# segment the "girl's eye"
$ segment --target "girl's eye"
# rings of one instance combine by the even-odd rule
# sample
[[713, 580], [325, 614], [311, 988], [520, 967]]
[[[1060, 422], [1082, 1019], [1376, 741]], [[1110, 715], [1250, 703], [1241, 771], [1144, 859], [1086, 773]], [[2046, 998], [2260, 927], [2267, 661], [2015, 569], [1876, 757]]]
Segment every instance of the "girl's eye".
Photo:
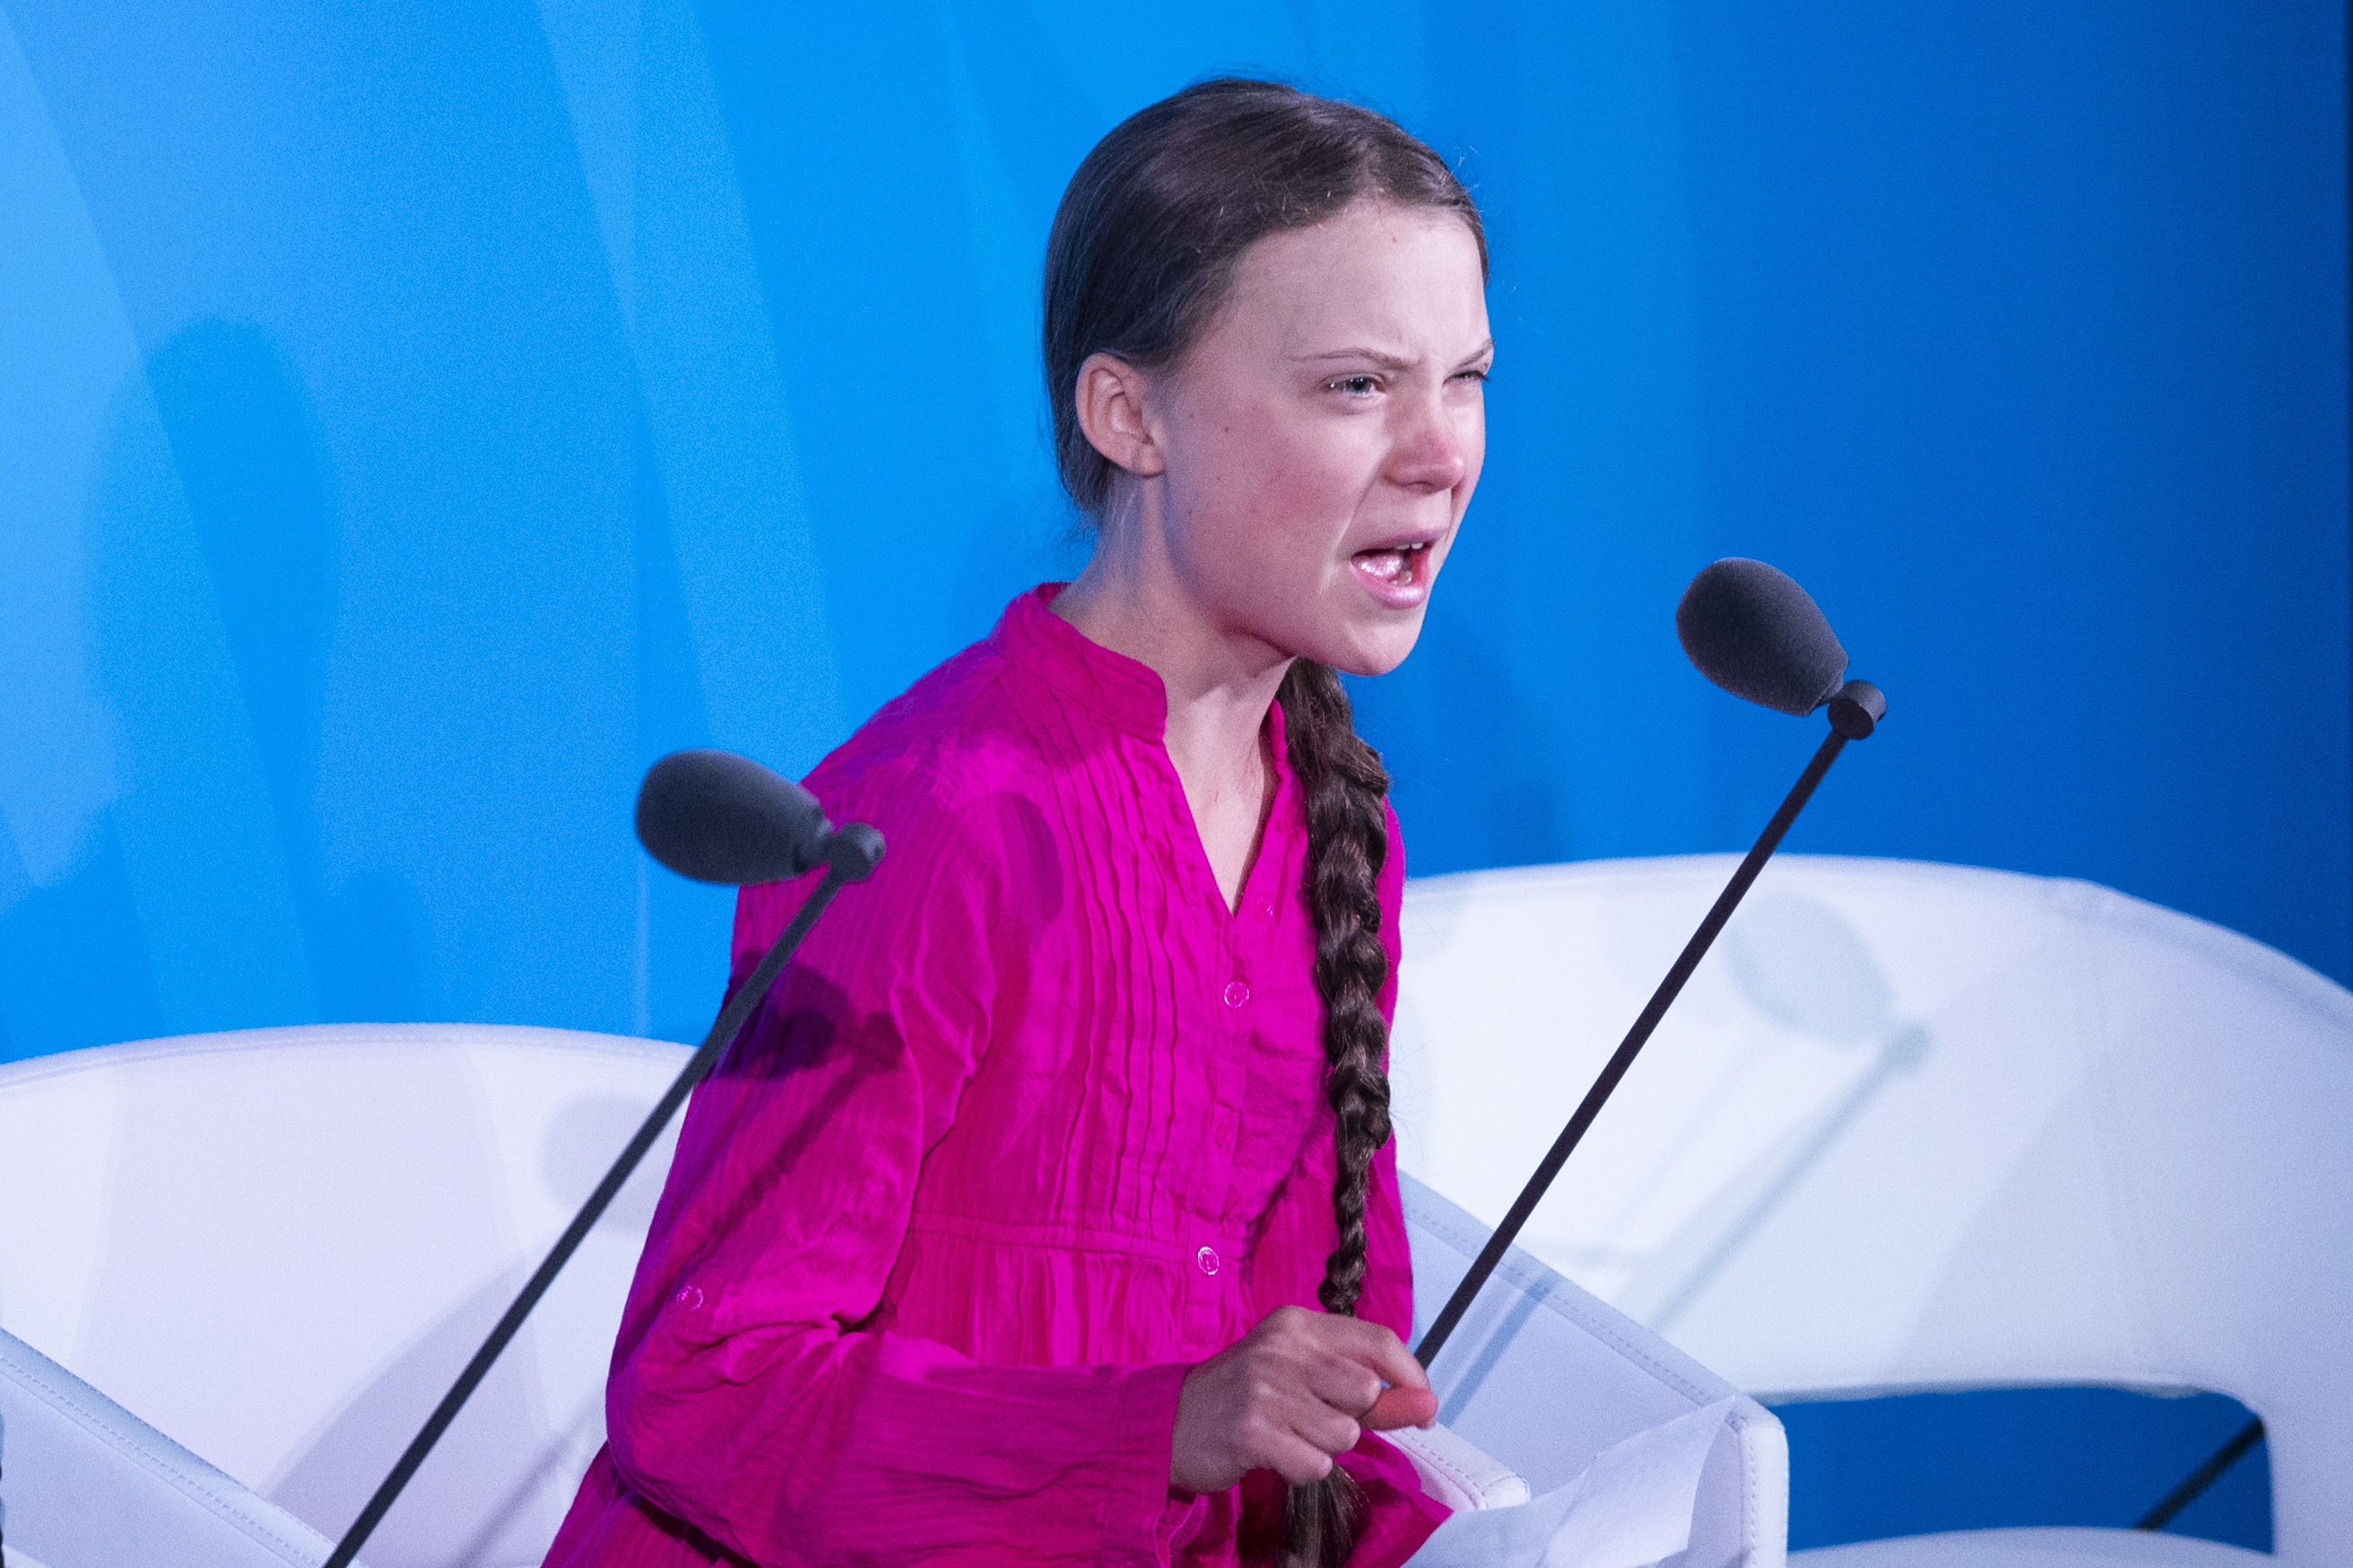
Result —
[[1356, 375], [1338, 379], [1329, 384], [1330, 387], [1343, 391], [1352, 395], [1368, 395], [1378, 390], [1378, 382], [1377, 377], [1370, 375]]

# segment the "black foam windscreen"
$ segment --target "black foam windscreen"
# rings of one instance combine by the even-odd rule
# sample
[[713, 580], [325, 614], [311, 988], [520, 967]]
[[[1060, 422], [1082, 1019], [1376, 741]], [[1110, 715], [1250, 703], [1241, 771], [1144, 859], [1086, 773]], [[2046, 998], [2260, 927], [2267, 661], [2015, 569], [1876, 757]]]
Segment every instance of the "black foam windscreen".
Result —
[[636, 805], [636, 829], [642, 845], [659, 863], [686, 877], [712, 883], [749, 884], [794, 879], [823, 862], [829, 828], [818, 802], [804, 788], [749, 758], [712, 748], [677, 752], [659, 760], [646, 773]]
[[1739, 697], [1788, 713], [1804, 716], [1840, 691], [1848, 664], [1848, 657], [1815, 602], [1794, 579], [1764, 562], [1735, 557], [1714, 562], [1694, 577], [1675, 612], [1678, 634], [1688, 658], [1711, 681]]

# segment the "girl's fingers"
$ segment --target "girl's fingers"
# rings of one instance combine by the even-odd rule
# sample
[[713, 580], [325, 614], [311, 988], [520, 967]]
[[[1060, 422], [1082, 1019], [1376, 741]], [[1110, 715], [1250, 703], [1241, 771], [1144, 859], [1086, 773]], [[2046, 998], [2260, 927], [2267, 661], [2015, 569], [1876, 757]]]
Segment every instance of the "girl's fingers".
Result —
[[1263, 1457], [1263, 1468], [1273, 1469], [1293, 1485], [1305, 1485], [1322, 1479], [1335, 1465], [1333, 1456], [1312, 1443], [1293, 1438], [1276, 1447]]
[[1427, 1373], [1402, 1342], [1389, 1330], [1376, 1324], [1363, 1324], [1359, 1327], [1369, 1331], [1359, 1338], [1359, 1352], [1385, 1384], [1395, 1389], [1429, 1390]]
[[1439, 1403], [1429, 1387], [1426, 1373], [1393, 1332], [1381, 1326], [1344, 1318], [1327, 1318], [1321, 1321], [1335, 1360], [1324, 1369], [1315, 1392], [1336, 1407], [1356, 1415], [1361, 1425], [1373, 1430], [1388, 1430], [1409, 1425], [1427, 1426], [1434, 1421]]
[[1382, 1391], [1385, 1381], [1364, 1360], [1343, 1351], [1330, 1350], [1302, 1367], [1306, 1394], [1335, 1409], [1354, 1418], [1370, 1408]]
[[1315, 1400], [1295, 1414], [1293, 1428], [1296, 1435], [1328, 1455], [1345, 1452], [1355, 1447], [1361, 1436], [1361, 1424], [1347, 1413]]
[[[1219, 1405], [1240, 1418], [1234, 1457], [1240, 1467], [1273, 1468], [1295, 1485], [1313, 1481], [1328, 1473], [1335, 1456], [1355, 1448], [1363, 1432], [1432, 1423], [1439, 1406], [1421, 1369], [1394, 1333], [1384, 1327], [1348, 1318], [1284, 1308], [1269, 1316], [1244, 1342], [1203, 1366], [1187, 1382], [1188, 1396], [1202, 1395], [1204, 1415]], [[1177, 1466], [1190, 1476], [1193, 1465]]]
[[1358, 1419], [1364, 1428], [1378, 1431], [1391, 1430], [1409, 1426], [1427, 1427], [1435, 1422], [1440, 1400], [1428, 1389], [1394, 1386], [1384, 1391], [1374, 1402], [1370, 1409]]

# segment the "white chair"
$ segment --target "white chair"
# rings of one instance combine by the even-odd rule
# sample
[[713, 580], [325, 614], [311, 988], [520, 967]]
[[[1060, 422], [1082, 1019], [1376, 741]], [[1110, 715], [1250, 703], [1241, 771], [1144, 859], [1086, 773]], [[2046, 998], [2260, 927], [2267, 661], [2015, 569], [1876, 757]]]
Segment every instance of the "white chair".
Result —
[[[0, 1327], [327, 1538], [338, 1539], [683, 1058], [678, 1046], [550, 1030], [418, 1026], [315, 1027], [190, 1037], [63, 1054], [0, 1068]], [[665, 1142], [595, 1231], [367, 1546], [373, 1568], [512, 1568], [538, 1563], [602, 1436], [602, 1385], [624, 1297], [670, 1151]], [[66, 1568], [33, 1543], [46, 1521], [17, 1489], [17, 1458], [4, 1453], [10, 1543]]]
[[[2316, 1567], [2353, 1562], [2353, 993], [2246, 938], [2091, 885], [1952, 867], [1783, 856], [1769, 867], [1520, 1239], [1534, 1253], [1757, 1396], [1780, 1397], [2037, 1384], [2203, 1388], [2234, 1395], [2268, 1427], [2276, 1561]], [[1402, 1165], [1488, 1221], [1499, 1217], [1730, 873], [1730, 856], [1467, 873], [1409, 885], [1399, 1022], [1393, 1055]], [[2227, 1562], [2257, 1555], [2202, 1542], [2121, 1531], [1968, 1531], [1799, 1553], [1810, 1565]]]
[[0, 1568], [73, 1568], [79, 1564], [170, 1564], [172, 1568], [315, 1568], [332, 1550], [327, 1539], [162, 1435], [11, 1335], [0, 1331], [0, 1498], [12, 1505], [6, 1516], [9, 1544], [0, 1547]]
[[[679, 1046], [537, 1029], [416, 1026], [279, 1029], [105, 1047], [0, 1068], [0, 1456], [10, 1548], [58, 1568], [141, 1560], [231, 1568], [321, 1562], [686, 1055]], [[602, 1434], [602, 1386], [618, 1313], [671, 1149], [666, 1140], [625, 1192], [367, 1545], [373, 1568], [504, 1568], [538, 1563]], [[1515, 1252], [1438, 1368], [1448, 1422], [1540, 1487], [1570, 1479], [1603, 1447], [1734, 1392], [1724, 1383], [1527, 1257]], [[1786, 1533], [1786, 1452], [1778, 1421], [1743, 1400], [1703, 1472], [1688, 1568], [1779, 1568]], [[1418, 1183], [1409, 1187], [1409, 1218], [1425, 1301], [1441, 1300], [1484, 1232]]]

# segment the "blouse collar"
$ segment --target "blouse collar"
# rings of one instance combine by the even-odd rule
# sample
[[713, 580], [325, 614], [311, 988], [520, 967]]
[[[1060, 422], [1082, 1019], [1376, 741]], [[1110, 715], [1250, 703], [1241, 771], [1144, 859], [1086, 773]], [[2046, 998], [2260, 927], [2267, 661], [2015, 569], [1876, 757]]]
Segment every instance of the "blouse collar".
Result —
[[[1093, 642], [1050, 607], [1050, 602], [1068, 584], [1046, 583], [1017, 596], [1005, 611], [989, 639], [1009, 661], [1045, 680], [1060, 694], [1077, 701], [1115, 727], [1157, 744], [1165, 744], [1167, 711], [1165, 682], [1150, 666]], [[1288, 782], [1289, 767], [1282, 712], [1279, 702], [1271, 707], [1271, 746], [1280, 782]]]

